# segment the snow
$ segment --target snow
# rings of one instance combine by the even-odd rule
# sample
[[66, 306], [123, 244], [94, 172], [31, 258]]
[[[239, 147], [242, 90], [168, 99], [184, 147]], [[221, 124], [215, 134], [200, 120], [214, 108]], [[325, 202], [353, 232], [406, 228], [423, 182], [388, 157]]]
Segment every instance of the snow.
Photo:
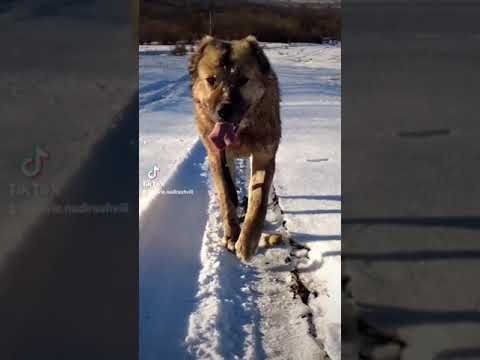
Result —
[[[339, 69], [340, 49], [336, 47], [317, 49], [308, 47], [299, 54], [306, 56], [308, 69], [298, 66], [294, 69], [282, 64], [278, 70], [280, 80], [286, 84], [282, 88], [282, 101], [283, 136], [277, 159], [277, 169], [275, 183], [287, 228], [297, 241], [310, 248], [309, 259], [299, 264], [300, 275], [307, 288], [318, 290], [319, 296], [309, 301], [309, 306], [313, 309], [314, 322], [320, 337], [324, 341], [326, 350], [332, 359], [340, 359], [341, 288], [340, 283], [341, 263], [340, 265], [341, 197], [340, 160], [341, 135], [340, 130], [340, 73]], [[277, 57], [270, 55], [274, 63]]]
[[[279, 200], [279, 207], [270, 206], [264, 233], [280, 233], [307, 248], [294, 248], [287, 244], [270, 247], [262, 240], [257, 254], [249, 264], [243, 264], [219, 245], [222, 229], [218, 206], [203, 152], [195, 131], [185, 57], [171, 57], [166, 46], [141, 46], [140, 51], [140, 182], [141, 189], [140, 274], [141, 356], [143, 360], [157, 357], [164, 352], [182, 358], [211, 359], [322, 359], [325, 350], [331, 359], [340, 359], [340, 220], [341, 216], [340, 145], [340, 47], [331, 45], [300, 44], [265, 44], [265, 49], [279, 78], [282, 92], [282, 140], [278, 154], [274, 188]], [[291, 272], [298, 269], [299, 279], [311, 292], [306, 304], [292, 294], [290, 287], [295, 284]], [[237, 185], [244, 194], [249, 165], [247, 160], [237, 160]], [[167, 189], [196, 189], [193, 198], [162, 196], [161, 186]], [[176, 317], [169, 316], [168, 329], [164, 323], [165, 306], [171, 314], [175, 312], [175, 291], [181, 291], [183, 300]], [[155, 163], [160, 170], [155, 187], [143, 187], [148, 172]], [[188, 213], [196, 223], [192, 231], [182, 218]], [[168, 287], [169, 291], [153, 290], [161, 285]], [[166, 208], [169, 212], [168, 220], [162, 220]], [[153, 340], [167, 336], [162, 344]], [[180, 240], [182, 245], [170, 245]]]
[[[140, 108], [139, 143], [139, 171], [140, 175], [139, 190], [139, 210], [141, 215], [173, 174], [176, 168], [187, 156], [189, 151], [197, 140], [197, 136], [193, 121], [190, 93], [190, 80], [186, 71], [186, 57], [176, 57], [169, 54], [170, 46], [155, 46], [149, 47], [141, 46], [140, 51], [141, 55], [139, 59], [139, 104]], [[160, 170], [154, 179], [147, 178], [147, 173], [156, 165]]]

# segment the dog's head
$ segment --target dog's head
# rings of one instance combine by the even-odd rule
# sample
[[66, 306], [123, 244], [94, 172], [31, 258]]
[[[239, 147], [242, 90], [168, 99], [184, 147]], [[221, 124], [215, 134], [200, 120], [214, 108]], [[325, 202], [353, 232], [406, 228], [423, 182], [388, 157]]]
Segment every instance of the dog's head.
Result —
[[208, 115], [209, 119], [215, 122], [226, 122], [237, 124], [244, 118], [249, 109], [260, 101], [265, 91], [267, 82], [272, 73], [272, 69], [268, 60], [256, 39], [251, 35], [243, 39], [231, 41], [222, 41], [209, 36], [204, 37], [199, 44], [195, 52], [190, 58], [189, 69], [192, 79], [192, 91], [194, 99]]

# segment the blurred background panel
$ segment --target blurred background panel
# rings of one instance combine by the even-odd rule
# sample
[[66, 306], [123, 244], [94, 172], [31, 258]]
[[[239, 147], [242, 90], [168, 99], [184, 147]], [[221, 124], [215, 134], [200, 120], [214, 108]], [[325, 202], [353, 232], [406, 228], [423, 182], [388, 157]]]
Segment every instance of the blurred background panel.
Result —
[[0, 37], [2, 44], [0, 94], [1, 173], [0, 178], [0, 301], [1, 323], [0, 358], [5, 359], [58, 358], [71, 359], [103, 359], [109, 356], [119, 359], [135, 359], [137, 352], [138, 212], [138, 59], [132, 19], [136, 19], [129, 1], [93, 1], [26, 0], [2, 2], [0, 6]]
[[[479, 288], [474, 285], [478, 276], [480, 212], [478, 201], [480, 196], [478, 159], [480, 152], [478, 115], [480, 108], [477, 98], [480, 88], [480, 73], [478, 69], [480, 50], [478, 23], [480, 7], [476, 1], [377, 1], [345, 0], [342, 4], [343, 75], [342, 174], [343, 211], [342, 218], [342, 261], [345, 289], [343, 325], [353, 331], [342, 331], [342, 354], [346, 359], [357, 358], [359, 351], [366, 359], [480, 359]], [[358, 323], [347, 324], [352, 302], [357, 305]], [[356, 343], [356, 351], [348, 347]]]

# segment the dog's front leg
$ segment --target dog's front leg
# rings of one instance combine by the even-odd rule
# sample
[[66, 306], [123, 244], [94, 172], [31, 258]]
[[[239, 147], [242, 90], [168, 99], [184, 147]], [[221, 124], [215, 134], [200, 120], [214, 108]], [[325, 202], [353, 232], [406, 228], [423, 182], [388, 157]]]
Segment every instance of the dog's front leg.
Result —
[[[220, 205], [221, 213], [223, 221], [224, 231], [223, 245], [229, 250], [233, 252], [235, 251], [235, 243], [237, 240], [240, 233], [240, 227], [238, 221], [236, 209], [230, 198], [227, 185], [222, 172], [222, 166], [219, 153], [215, 152], [209, 152], [208, 156], [210, 168], [212, 172], [213, 178], [218, 200]], [[231, 165], [233, 163], [229, 161]]]
[[240, 237], [235, 246], [237, 255], [242, 261], [247, 261], [255, 254], [261, 235], [267, 210], [268, 196], [272, 181], [275, 169], [275, 158], [273, 154], [252, 154], [251, 175], [249, 189], [248, 207]]

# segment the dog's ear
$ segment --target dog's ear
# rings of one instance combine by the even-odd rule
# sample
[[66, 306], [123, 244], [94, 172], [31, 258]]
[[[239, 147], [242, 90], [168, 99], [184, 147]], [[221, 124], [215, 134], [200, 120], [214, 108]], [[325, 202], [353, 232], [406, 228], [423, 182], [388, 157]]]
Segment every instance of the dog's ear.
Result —
[[265, 75], [269, 73], [271, 69], [271, 66], [269, 61], [260, 45], [254, 35], [248, 35], [244, 40], [248, 43], [256, 59], [260, 69], [263, 75], [264, 74]]
[[207, 35], [202, 38], [193, 54], [191, 56], [189, 60], [188, 69], [190, 74], [192, 78], [196, 78], [196, 72], [198, 64], [203, 54], [203, 52], [207, 45], [213, 42], [214, 38], [209, 35]]

